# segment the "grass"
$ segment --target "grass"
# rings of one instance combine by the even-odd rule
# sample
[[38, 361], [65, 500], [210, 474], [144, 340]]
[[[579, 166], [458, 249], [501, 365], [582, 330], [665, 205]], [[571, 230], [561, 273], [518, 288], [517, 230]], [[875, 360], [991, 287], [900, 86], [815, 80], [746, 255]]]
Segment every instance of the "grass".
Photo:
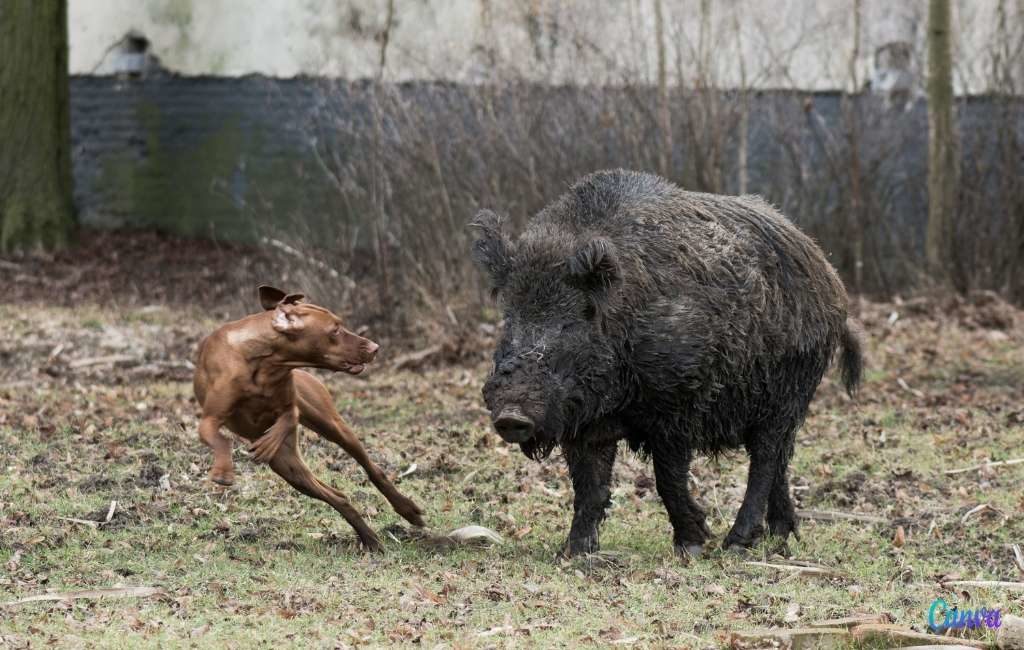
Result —
[[[441, 548], [408, 537], [405, 526], [342, 451], [307, 434], [303, 451], [315, 473], [350, 495], [387, 542], [385, 555], [362, 553], [346, 523], [324, 504], [305, 498], [236, 450], [238, 483], [225, 490], [205, 480], [210, 453], [198, 442], [187, 371], [173, 365], [142, 372], [98, 367], [76, 370], [46, 361], [59, 341], [71, 358], [99, 355], [97, 333], [113, 327], [144, 359], [179, 358], [212, 323], [197, 321], [187, 327], [154, 313], [51, 309], [29, 327], [21, 310], [0, 308], [0, 358], [7, 360], [0, 385], [0, 603], [51, 591], [127, 586], [161, 586], [161, 597], [23, 603], [0, 610], [0, 644], [129, 647], [195, 644], [203, 647], [410, 645], [456, 647], [595, 646], [716, 647], [726, 642], [728, 630], [801, 624], [858, 613], [887, 613], [896, 622], [924, 632], [929, 604], [940, 595], [965, 607], [1001, 607], [1005, 615], [1024, 612], [1024, 594], [1007, 590], [941, 587], [949, 579], [1022, 580], [1008, 545], [1024, 542], [1024, 465], [952, 475], [942, 471], [991, 459], [1024, 458], [1021, 331], [1001, 335], [923, 317], [887, 323], [890, 307], [866, 314], [873, 366], [861, 399], [851, 404], [826, 380], [799, 440], [790, 481], [800, 508], [876, 514], [891, 524], [804, 521], [799, 540], [764, 542], [745, 557], [716, 549], [686, 564], [671, 554], [670, 527], [653, 487], [651, 468], [623, 450], [617, 466], [613, 505], [602, 531], [603, 554], [568, 561], [556, 559], [571, 517], [571, 488], [560, 458], [534, 464], [490, 434], [478, 393], [487, 365], [399, 373], [381, 370], [364, 379], [330, 377], [327, 381], [341, 411], [361, 434], [371, 454], [394, 476], [417, 465], [398, 485], [425, 508], [431, 530], [442, 533], [470, 523], [491, 527], [507, 539], [502, 546]], [[733, 520], [746, 482], [744, 457], [695, 464], [693, 487], [719, 543]], [[749, 560], [809, 561], [836, 569], [835, 577], [789, 576], [788, 572], [748, 565]], [[69, 519], [103, 521], [112, 501], [118, 502], [112, 520], [95, 528]], [[992, 507], [961, 521], [967, 512], [981, 503]], [[905, 543], [894, 544], [897, 526], [903, 528]], [[992, 632], [972, 631], [970, 637], [992, 639]], [[16, 344], [34, 334], [33, 346]]]

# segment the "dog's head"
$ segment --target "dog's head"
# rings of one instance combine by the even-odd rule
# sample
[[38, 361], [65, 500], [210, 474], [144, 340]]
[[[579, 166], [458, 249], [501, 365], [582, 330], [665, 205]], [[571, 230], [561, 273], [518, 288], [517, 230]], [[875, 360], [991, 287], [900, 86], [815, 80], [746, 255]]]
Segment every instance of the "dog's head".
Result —
[[325, 308], [304, 302], [306, 296], [297, 293], [287, 294], [282, 290], [264, 285], [259, 287], [259, 298], [264, 310], [273, 311], [271, 326], [282, 337], [281, 348], [289, 358], [302, 365], [358, 374], [374, 359], [379, 348], [378, 344], [347, 329], [341, 318]]

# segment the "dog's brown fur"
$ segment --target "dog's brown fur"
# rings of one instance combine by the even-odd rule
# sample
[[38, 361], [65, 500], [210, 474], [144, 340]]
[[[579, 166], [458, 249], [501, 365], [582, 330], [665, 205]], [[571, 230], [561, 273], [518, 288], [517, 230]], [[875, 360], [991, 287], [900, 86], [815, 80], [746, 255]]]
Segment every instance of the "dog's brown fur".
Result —
[[423, 526], [422, 511], [412, 500], [400, 493], [380, 468], [371, 460], [353, 431], [338, 414], [325, 387], [314, 376], [298, 368], [313, 367], [358, 374], [375, 356], [379, 345], [346, 329], [340, 318], [324, 308], [302, 302], [304, 296], [261, 285], [259, 295], [264, 311], [224, 325], [200, 342], [193, 387], [202, 412], [199, 428], [200, 439], [213, 450], [214, 462], [209, 476], [214, 482], [230, 486], [234, 480], [231, 440], [219, 434], [222, 426], [251, 441], [250, 450], [255, 461], [269, 463], [270, 468], [303, 494], [324, 501], [337, 510], [355, 530], [361, 542], [369, 549], [380, 550], [381, 542], [343, 493], [316, 479], [299, 454], [297, 426], [299, 422], [324, 438], [339, 445], [363, 467], [372, 483], [380, 490], [398, 514], [416, 526]]

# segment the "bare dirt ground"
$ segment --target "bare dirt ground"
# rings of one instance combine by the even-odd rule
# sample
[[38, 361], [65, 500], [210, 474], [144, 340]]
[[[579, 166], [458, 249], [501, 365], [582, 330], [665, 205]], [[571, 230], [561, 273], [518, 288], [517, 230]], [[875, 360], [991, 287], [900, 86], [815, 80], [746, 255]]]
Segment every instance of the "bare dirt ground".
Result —
[[[1024, 458], [1024, 316], [993, 297], [864, 304], [869, 369], [863, 393], [852, 402], [827, 378], [799, 439], [790, 482], [804, 519], [801, 537], [784, 548], [770, 539], [744, 556], [715, 549], [686, 563], [671, 554], [670, 530], [648, 465], [623, 451], [617, 467], [612, 509], [603, 530], [601, 555], [564, 561], [556, 557], [571, 517], [571, 488], [560, 458], [534, 464], [489, 432], [478, 391], [488, 368], [483, 349], [465, 352], [465, 364], [395, 370], [400, 345], [385, 341], [382, 358], [364, 377], [326, 377], [340, 410], [361, 434], [372, 454], [423, 507], [434, 533], [476, 523], [498, 531], [505, 543], [490, 547], [441, 547], [412, 535], [343, 452], [307, 435], [304, 454], [316, 473], [349, 494], [387, 541], [384, 556], [365, 555], [345, 522], [325, 505], [300, 496], [236, 447], [238, 482], [226, 490], [205, 480], [210, 454], [198, 441], [189, 362], [194, 344], [223, 318], [240, 313], [251, 292], [237, 266], [217, 266], [221, 248], [175, 245], [155, 235], [92, 235], [84, 249], [47, 258], [0, 260], [7, 291], [0, 314], [0, 646], [348, 646], [398, 644], [452, 647], [591, 646], [718, 647], [733, 629], [800, 626], [829, 618], [871, 613], [924, 632], [929, 604], [939, 596], [965, 607], [1000, 607], [1005, 614], [1024, 614], [1024, 591], [956, 581], [1024, 582], [1012, 545], [1024, 543], [1024, 463], [998, 464]], [[735, 516], [745, 483], [746, 460], [739, 454], [714, 462], [703, 458], [693, 468], [692, 487], [719, 542]], [[972, 630], [960, 635], [991, 641], [992, 631]], [[50, 594], [56, 600], [18, 601]]]

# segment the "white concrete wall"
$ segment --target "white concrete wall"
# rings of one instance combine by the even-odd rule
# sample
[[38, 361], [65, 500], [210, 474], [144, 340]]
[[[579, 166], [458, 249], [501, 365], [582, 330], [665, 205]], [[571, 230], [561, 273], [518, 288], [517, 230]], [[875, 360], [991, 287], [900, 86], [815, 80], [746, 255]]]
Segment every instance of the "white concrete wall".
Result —
[[[184, 74], [242, 75], [252, 73], [286, 77], [301, 74], [326, 74], [353, 78], [382, 76], [388, 80], [443, 79], [473, 82], [511, 75], [555, 83], [605, 83], [653, 81], [656, 67], [654, 0], [394, 0], [391, 28], [387, 30], [389, 0], [69, 0], [72, 73], [105, 72], [111, 62], [104, 52], [132, 28], [151, 39], [154, 52], [168, 69]], [[850, 88], [855, 0], [662, 0], [665, 9], [670, 81], [691, 84], [701, 77], [716, 85], [770, 87], [817, 89]], [[1024, 36], [1024, 0], [954, 0], [957, 31], [957, 84], [960, 91], [981, 92], [990, 89], [1000, 2], [1008, 16], [1005, 40], [1018, 44]], [[875, 49], [894, 38], [913, 39], [913, 69], [923, 70], [926, 0], [861, 0], [861, 36], [855, 69], [858, 85], [874, 76]], [[1024, 74], [1024, 57], [1011, 62], [1018, 85]], [[382, 34], [390, 33], [383, 72], [380, 65]], [[709, 7], [709, 15], [702, 20], [701, 5]]]

